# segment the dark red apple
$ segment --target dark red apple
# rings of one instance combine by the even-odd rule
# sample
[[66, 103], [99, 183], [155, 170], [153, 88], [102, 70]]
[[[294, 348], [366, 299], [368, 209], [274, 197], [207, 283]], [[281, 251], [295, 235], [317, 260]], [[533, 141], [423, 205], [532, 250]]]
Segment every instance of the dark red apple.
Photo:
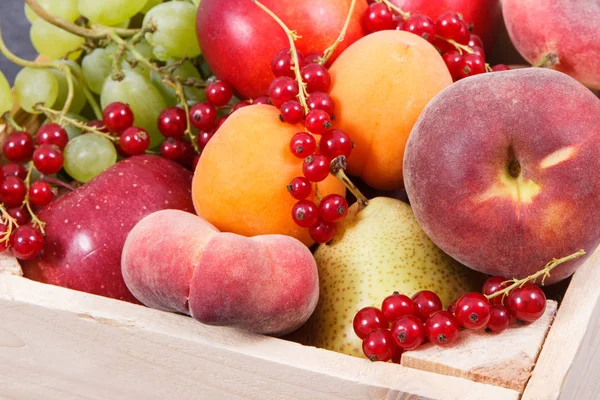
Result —
[[39, 213], [39, 218], [47, 223], [44, 253], [35, 260], [22, 262], [25, 277], [38, 281], [90, 293], [132, 302], [137, 302], [124, 283], [120, 263], [122, 249], [127, 235], [137, 222], [150, 213], [163, 209], [177, 209], [192, 212], [191, 185], [192, 174], [174, 162], [155, 156], [143, 155], [120, 162], [80, 188], [68, 194], [51, 204]]
[[501, 9], [499, 0], [439, 0], [435, 1], [429, 0], [392, 0], [390, 1], [406, 12], [424, 14], [435, 20], [443, 13], [449, 11], [460, 13], [463, 17], [466, 23], [473, 26], [473, 33], [479, 35], [483, 41], [485, 47], [489, 50], [493, 45], [500, 20], [501, 14]]
[[[283, 30], [273, 19], [250, 0], [202, 0], [198, 9], [197, 22], [197, 36], [205, 58], [213, 73], [219, 78], [232, 84], [240, 97], [253, 98], [266, 94], [269, 84], [274, 78], [271, 68], [271, 60], [278, 51], [289, 47], [289, 41]], [[305, 56], [312, 53], [321, 53], [332, 44], [341, 32], [349, 11], [351, 0], [263, 0], [262, 3], [274, 12], [291, 29], [295, 30], [301, 37], [296, 43], [299, 51]], [[358, 0], [344, 40], [338, 47], [332, 58], [331, 63], [346, 47], [365, 35], [361, 23], [361, 18], [367, 7], [366, 1]]]

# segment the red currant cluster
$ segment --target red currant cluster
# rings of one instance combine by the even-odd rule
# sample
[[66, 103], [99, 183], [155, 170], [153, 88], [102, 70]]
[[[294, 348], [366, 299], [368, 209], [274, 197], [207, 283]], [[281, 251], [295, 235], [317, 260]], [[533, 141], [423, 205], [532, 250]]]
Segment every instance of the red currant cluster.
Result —
[[[340, 156], [349, 157], [354, 145], [346, 133], [338, 129], [331, 129], [332, 121], [335, 117], [335, 103], [328, 93], [331, 83], [331, 79], [328, 70], [319, 63], [320, 56], [313, 54], [305, 58], [301, 53], [296, 52], [298, 66], [295, 65], [293, 50], [287, 48], [277, 52], [272, 61], [272, 71], [276, 77], [268, 89], [268, 97], [272, 105], [280, 109], [280, 120], [294, 125], [304, 121], [305, 130], [295, 134], [290, 140], [290, 150], [294, 156], [304, 160], [302, 169], [303, 176], [295, 177], [287, 187], [292, 197], [298, 201], [292, 209], [292, 217], [298, 226], [308, 228], [310, 235], [315, 242], [324, 243], [331, 241], [336, 233], [336, 224], [348, 214], [348, 204], [344, 197], [336, 194], [329, 195], [321, 199], [318, 205], [307, 199], [313, 191], [313, 186], [329, 177], [331, 161]], [[320, 135], [318, 144], [315, 135]], [[302, 82], [302, 88], [298, 82], [298, 77]]]
[[385, 2], [376, 2], [372, 1], [363, 17], [363, 26], [369, 33], [384, 30], [402, 30], [416, 34], [434, 45], [440, 52], [452, 76], [455, 81], [467, 77], [487, 72], [508, 70], [507, 65], [501, 64], [491, 67], [485, 61], [485, 54], [480, 37], [471, 33], [470, 28], [463, 20], [460, 14], [453, 12], [447, 12], [441, 15], [436, 21], [423, 14], [416, 14], [412, 15], [402, 12], [396, 7]]
[[[400, 362], [401, 354], [405, 351], [414, 350], [427, 341], [443, 347], [452, 345], [458, 338], [461, 328], [474, 330], [485, 329], [498, 334], [510, 326], [512, 317], [517, 320], [525, 322], [533, 322], [543, 315], [546, 305], [546, 298], [542, 290], [535, 284], [526, 283], [511, 290], [506, 279], [499, 277], [491, 277], [484, 283], [482, 293], [471, 292], [464, 295], [444, 311], [439, 296], [430, 291], [420, 291], [411, 298], [396, 292], [384, 299], [380, 309], [375, 307], [367, 307], [359, 310], [353, 321], [354, 332], [361, 339], [364, 354], [372, 361], [389, 361]], [[503, 305], [505, 295], [507, 300]]]

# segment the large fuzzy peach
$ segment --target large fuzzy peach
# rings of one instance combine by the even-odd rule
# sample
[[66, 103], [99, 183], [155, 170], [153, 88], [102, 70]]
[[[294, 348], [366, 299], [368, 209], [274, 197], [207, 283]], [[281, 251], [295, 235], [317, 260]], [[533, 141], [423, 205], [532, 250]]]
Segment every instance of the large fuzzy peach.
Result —
[[596, 0], [583, 1], [571, 0], [503, 0], [502, 6], [505, 22], [512, 41], [517, 49], [526, 60], [533, 64], [550, 64], [557, 63], [553, 68], [566, 73], [588, 86], [600, 90], [600, 29], [597, 25], [600, 20], [600, 1]]
[[[275, 107], [264, 105], [255, 105], [240, 109], [230, 116], [205, 148], [198, 163], [193, 180], [192, 190], [194, 203], [197, 213], [222, 231], [235, 233], [247, 236], [255, 236], [265, 234], [282, 234], [294, 237], [309, 245], [313, 243], [307, 230], [296, 225], [292, 218], [291, 210], [296, 201], [291, 197], [286, 188], [293, 178], [302, 175], [302, 161], [294, 156], [289, 149], [289, 142], [293, 135], [303, 128], [299, 125], [295, 126], [279, 121], [279, 112]], [[344, 194], [345, 190], [342, 184], [333, 176], [329, 176], [326, 180], [318, 184], [320, 194], [324, 195], [333, 193]], [[310, 198], [314, 200], [314, 192]]]
[[185, 313], [206, 324], [236, 327], [258, 333], [274, 335], [282, 335], [297, 329], [309, 318], [317, 304], [319, 289], [316, 263], [310, 251], [298, 240], [282, 235], [268, 235], [249, 238], [229, 233], [221, 233], [213, 226], [198, 216], [175, 210], [165, 210], [150, 215], [138, 223], [127, 237], [122, 256], [122, 270], [125, 283], [138, 300], [148, 306], [162, 310]]
[[378, 189], [394, 189], [403, 187], [402, 162], [406, 143], [411, 130], [424, 107], [441, 90], [453, 83], [450, 73], [439, 53], [431, 44], [416, 35], [402, 31], [382, 31], [367, 36], [354, 43], [331, 66], [332, 86], [331, 94], [336, 104], [336, 127], [348, 133], [356, 145], [349, 160], [349, 173], [360, 177], [368, 184]]
[[[480, 272], [512, 278], [522, 278], [536, 272], [552, 259], [567, 256], [583, 248], [589, 256], [600, 243], [600, 164], [600, 101], [590, 91], [566, 74], [546, 69], [532, 68], [504, 72], [485, 74], [462, 80], [442, 92], [425, 108], [409, 139], [404, 162], [406, 188], [416, 217], [426, 233], [441, 249], [460, 262]], [[545, 283], [555, 282], [570, 276], [586, 258], [581, 258], [558, 266]]]

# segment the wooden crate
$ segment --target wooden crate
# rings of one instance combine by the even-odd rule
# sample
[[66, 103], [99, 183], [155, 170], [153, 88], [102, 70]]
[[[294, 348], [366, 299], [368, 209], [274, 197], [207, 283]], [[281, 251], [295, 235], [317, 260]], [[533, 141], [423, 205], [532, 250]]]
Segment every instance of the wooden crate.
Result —
[[[501, 349], [517, 349], [528, 341], [527, 327], [517, 327], [511, 335], [481, 336], [484, 341], [464, 354], [460, 347], [448, 349], [447, 357], [432, 356], [432, 351], [420, 357], [418, 352], [406, 353], [404, 363], [410, 360], [415, 368], [387, 363], [377, 363], [279, 339], [246, 333], [229, 328], [205, 326], [186, 316], [163, 312], [132, 304], [31, 281], [21, 276], [21, 270], [16, 260], [8, 254], [0, 255], [0, 399], [22, 400], [35, 399], [275, 399], [480, 399], [485, 400], [532, 399], [600, 399], [600, 342], [597, 337], [600, 332], [600, 251], [597, 251], [577, 272], [571, 282], [547, 336], [543, 335], [538, 346], [542, 347], [532, 372], [526, 371], [524, 392], [481, 382], [481, 375], [467, 366], [474, 363], [498, 369], [494, 361], [505, 353]], [[505, 363], [502, 374], [523, 373], [517, 357], [513, 363]], [[468, 338], [467, 344], [479, 340]]]

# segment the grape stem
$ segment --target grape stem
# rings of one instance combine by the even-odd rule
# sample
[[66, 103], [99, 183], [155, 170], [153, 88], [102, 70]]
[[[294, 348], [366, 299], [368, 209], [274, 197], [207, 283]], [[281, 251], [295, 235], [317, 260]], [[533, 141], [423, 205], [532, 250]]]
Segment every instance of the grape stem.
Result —
[[307, 102], [308, 94], [306, 88], [306, 84], [302, 78], [299, 67], [299, 62], [298, 51], [295, 45], [295, 40], [302, 38], [296, 32], [288, 28], [286, 24], [272, 11], [258, 0], [252, 0], [255, 4], [276, 21], [284, 30], [288, 38], [290, 45], [290, 53], [292, 57], [293, 68], [299, 88], [299, 92], [297, 97], [306, 115], [310, 111]]
[[27, 209], [31, 217], [32, 222], [34, 229], [37, 225], [43, 235], [45, 235], [45, 222], [41, 221], [33, 211], [30, 203], [29, 196], [29, 192], [32, 172], [34, 167], [32, 162], [29, 162], [28, 167], [28, 172], [24, 182], [26, 186], [27, 190], [25, 198], [23, 204]]
[[398, 14], [405, 20], [409, 18], [410, 17], [410, 13], [404, 11], [400, 8], [392, 3], [388, 0], [376, 0], [377, 3], [382, 3], [386, 5], [390, 10], [394, 11]]
[[0, 211], [2, 223], [6, 226], [6, 231], [0, 237], [0, 243], [4, 243], [5, 246], [8, 247], [9, 241], [14, 228], [18, 228], [19, 226], [17, 222], [7, 211], [4, 204], [0, 203]]
[[118, 139], [111, 135], [101, 131], [94, 127], [89, 126], [82, 122], [71, 118], [65, 115], [61, 115], [61, 112], [56, 111], [39, 104], [35, 106], [35, 109], [42, 112], [50, 119], [60, 124], [66, 123], [75, 126], [83, 131], [93, 133], [105, 137], [111, 141], [116, 142]]
[[459, 52], [461, 55], [464, 51], [465, 52], [469, 54], [473, 54], [474, 50], [470, 47], [466, 45], [462, 45], [454, 40], [437, 35], [435, 37], [438, 39], [443, 40], [453, 45]]
[[102, 120], [102, 111], [99, 106], [96, 100], [90, 91], [82, 80], [82, 78], [78, 77], [79, 82], [81, 87], [88, 102], [93, 111], [95, 116], [98, 120]]
[[582, 249], [570, 255], [559, 259], [554, 259], [547, 263], [544, 268], [525, 278], [521, 279], [512, 279], [502, 283], [504, 284], [511, 284], [507, 287], [490, 295], [486, 295], [486, 299], [490, 300], [501, 295], [502, 295], [502, 303], [504, 299], [510, 292], [518, 287], [522, 287], [526, 282], [535, 282], [540, 277], [542, 277], [541, 282], [541, 286], [544, 286], [545, 280], [546, 278], [550, 277], [550, 272], [559, 265], [578, 258], [586, 254], [586, 252]]
[[139, 32], [139, 29], [128, 29], [109, 27], [101, 25], [94, 25], [94, 29], [85, 28], [59, 17], [53, 15], [40, 6], [37, 0], [25, 0], [25, 3], [30, 7], [33, 12], [46, 21], [64, 30], [79, 36], [94, 39], [102, 39], [109, 33], [114, 33], [122, 37], [129, 37], [133, 36]]
[[111, 76], [113, 81], [121, 81], [125, 76], [122, 70], [121, 64], [123, 57], [125, 53], [125, 44], [119, 44], [114, 56], [112, 64], [112, 71]]
[[71, 106], [74, 95], [73, 77], [72, 76], [71, 70], [69, 66], [65, 64], [58, 64], [59, 69], [65, 74], [65, 78], [67, 82], [67, 88], [68, 88], [66, 101], [60, 113], [61, 118], [65, 117], [66, 114]]
[[77, 189], [73, 186], [61, 180], [46, 175], [42, 175], [40, 179], [41, 180], [49, 183], [54, 185], [62, 187], [70, 191], [73, 191]]
[[337, 38], [333, 44], [325, 50], [322, 57], [318, 59], [319, 65], [325, 65], [329, 60], [333, 54], [339, 44], [343, 42], [348, 29], [351, 18], [354, 12], [355, 7], [356, 3], [356, 0], [352, 0], [348, 14], [342, 30]]
[[2, 117], [7, 124], [11, 126], [14, 130], [18, 131], [22, 131], [25, 129], [22, 127], [16, 122], [9, 110], [9, 112], [6, 112]]
[[346, 157], [342, 155], [337, 157], [332, 160], [330, 166], [330, 173], [340, 180], [346, 187], [357, 199], [359, 206], [359, 211], [365, 208], [368, 204], [368, 200], [352, 182], [345, 173], [345, 171], [347, 168]]

